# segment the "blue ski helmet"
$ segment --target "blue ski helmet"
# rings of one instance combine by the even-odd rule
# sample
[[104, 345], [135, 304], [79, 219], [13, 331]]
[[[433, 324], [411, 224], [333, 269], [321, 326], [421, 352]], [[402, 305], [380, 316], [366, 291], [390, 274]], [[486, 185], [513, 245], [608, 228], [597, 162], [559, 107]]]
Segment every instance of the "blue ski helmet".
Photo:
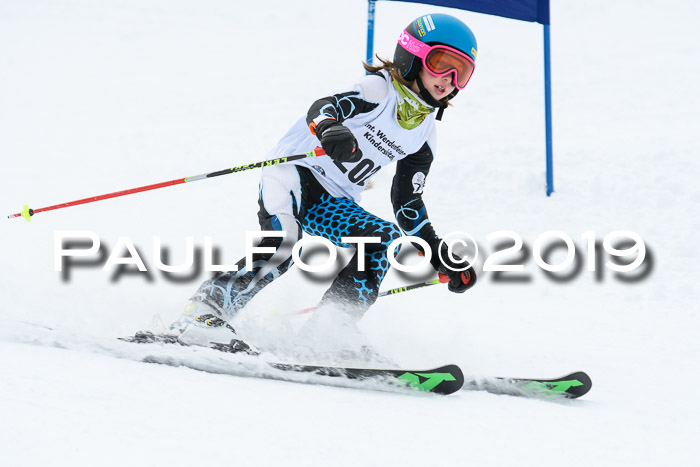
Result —
[[[422, 42], [429, 45], [445, 45], [456, 49], [466, 54], [475, 61], [477, 56], [477, 44], [475, 36], [469, 27], [457, 18], [446, 14], [430, 14], [417, 18], [406, 27], [406, 31], [412, 36]], [[422, 66], [422, 60], [405, 49], [401, 45], [397, 44], [393, 61], [404, 79], [411, 81], [416, 79]]]

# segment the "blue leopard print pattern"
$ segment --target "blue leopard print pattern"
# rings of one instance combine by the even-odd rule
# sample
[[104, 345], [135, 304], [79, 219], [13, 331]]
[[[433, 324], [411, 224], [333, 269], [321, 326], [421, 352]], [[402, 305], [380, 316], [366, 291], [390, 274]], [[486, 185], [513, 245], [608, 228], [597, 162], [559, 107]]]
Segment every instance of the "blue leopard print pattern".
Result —
[[341, 288], [346, 290], [335, 290], [340, 298], [357, 301], [364, 308], [369, 307], [377, 298], [379, 286], [384, 278], [390, 266], [387, 255], [389, 245], [402, 235], [399, 227], [366, 211], [350, 199], [333, 197], [323, 194], [319, 203], [315, 204], [306, 212], [302, 222], [302, 228], [311, 235], [325, 237], [337, 246], [345, 248], [353, 247], [352, 245], [342, 242], [340, 238], [349, 236], [380, 237], [381, 243], [365, 245], [365, 271], [358, 271], [357, 258], [353, 259], [339, 275], [331, 288]]

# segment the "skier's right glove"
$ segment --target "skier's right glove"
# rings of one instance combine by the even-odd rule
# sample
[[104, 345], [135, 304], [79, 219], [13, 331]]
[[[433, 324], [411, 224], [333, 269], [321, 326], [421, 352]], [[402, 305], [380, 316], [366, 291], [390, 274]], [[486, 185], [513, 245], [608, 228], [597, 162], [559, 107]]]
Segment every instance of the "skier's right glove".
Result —
[[448, 283], [448, 290], [457, 293], [462, 293], [475, 285], [477, 279], [473, 266], [465, 267], [467, 264], [466, 260], [453, 253], [451, 258], [447, 246], [443, 244], [440, 250], [440, 239], [436, 238], [433, 242], [430, 242], [432, 252], [431, 263], [438, 272], [439, 279], [441, 283]]
[[312, 129], [320, 141], [322, 147], [327, 155], [337, 162], [358, 162], [362, 157], [362, 153], [359, 147], [356, 139], [352, 132], [345, 126], [331, 118], [327, 118], [317, 123]]

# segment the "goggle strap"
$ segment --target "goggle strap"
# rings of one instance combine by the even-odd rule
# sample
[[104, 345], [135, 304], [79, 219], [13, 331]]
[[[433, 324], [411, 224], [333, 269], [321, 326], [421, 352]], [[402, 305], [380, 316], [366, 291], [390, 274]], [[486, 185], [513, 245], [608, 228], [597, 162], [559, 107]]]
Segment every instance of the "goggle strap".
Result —
[[399, 37], [398, 42], [404, 49], [421, 59], [425, 59], [432, 46], [426, 44], [418, 40], [412, 36], [404, 29]]

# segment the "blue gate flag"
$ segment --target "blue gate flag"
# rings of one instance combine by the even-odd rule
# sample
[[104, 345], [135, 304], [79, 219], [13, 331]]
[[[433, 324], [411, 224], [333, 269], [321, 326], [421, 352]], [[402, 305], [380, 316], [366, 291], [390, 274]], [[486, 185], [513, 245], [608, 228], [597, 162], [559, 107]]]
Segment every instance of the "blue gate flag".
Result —
[[428, 4], [454, 8], [525, 21], [536, 22], [545, 25], [549, 25], [549, 0], [428, 0], [424, 1], [418, 0], [401, 0], [409, 2]]

